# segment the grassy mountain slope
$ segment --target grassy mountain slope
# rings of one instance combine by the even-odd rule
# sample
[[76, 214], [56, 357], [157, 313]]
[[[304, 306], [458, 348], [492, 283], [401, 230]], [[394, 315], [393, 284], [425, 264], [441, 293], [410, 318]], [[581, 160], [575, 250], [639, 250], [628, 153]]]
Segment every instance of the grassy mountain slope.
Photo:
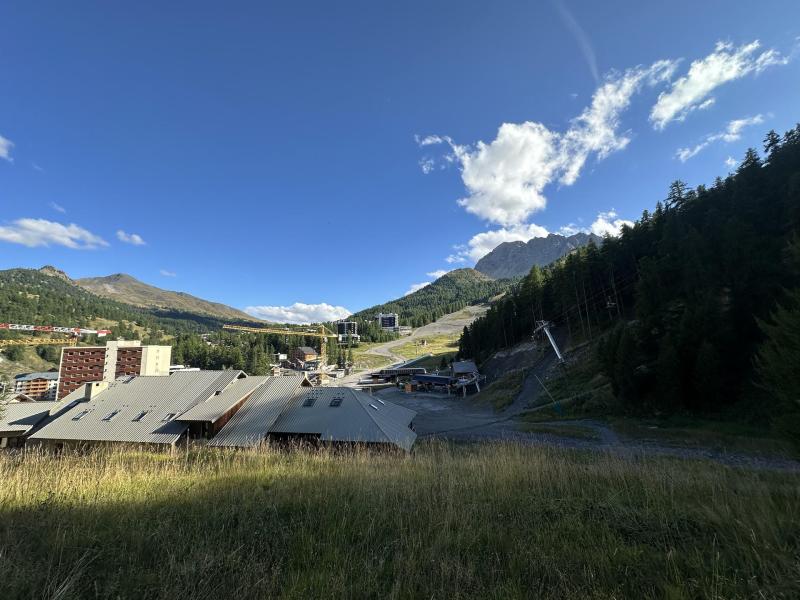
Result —
[[162, 309], [149, 309], [136, 307], [96, 295], [76, 285], [66, 278], [49, 271], [42, 272], [30, 269], [10, 269], [0, 272], [0, 321], [25, 323], [91, 327], [112, 324], [111, 329], [117, 333], [117, 327], [130, 330], [135, 326], [141, 332], [146, 332], [151, 335], [161, 332], [172, 335], [182, 333], [206, 331], [219, 328], [223, 320], [210, 315]]
[[210, 315], [218, 318], [253, 321], [257, 319], [239, 310], [223, 304], [205, 300], [186, 293], [166, 290], [144, 283], [127, 274], [118, 273], [113, 275], [102, 277], [83, 278], [75, 281], [78, 286], [96, 295], [140, 307], [173, 310]]
[[484, 302], [508, 289], [513, 281], [509, 280], [495, 280], [473, 269], [465, 268], [451, 271], [418, 291], [398, 299], [360, 311], [353, 316], [357, 318], [371, 319], [378, 313], [398, 313], [402, 325], [420, 326], [436, 320], [443, 315], [456, 312], [468, 305]]

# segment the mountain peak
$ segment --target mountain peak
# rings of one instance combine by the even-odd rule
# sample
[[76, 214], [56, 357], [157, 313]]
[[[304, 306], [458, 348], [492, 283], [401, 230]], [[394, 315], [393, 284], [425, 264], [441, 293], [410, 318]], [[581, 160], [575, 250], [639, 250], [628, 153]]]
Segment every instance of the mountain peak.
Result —
[[496, 279], [517, 277], [526, 275], [533, 266], [545, 266], [580, 247], [586, 245], [591, 241], [597, 244], [602, 242], [601, 238], [591, 233], [578, 232], [567, 237], [559, 234], [551, 233], [544, 237], [531, 238], [528, 242], [516, 241], [502, 243], [476, 263], [475, 270], [480, 272], [489, 277]]
[[64, 271], [57, 268], [51, 265], [46, 265], [37, 270], [41, 273], [41, 274], [52, 277], [60, 279], [64, 281], [72, 283], [71, 279]]
[[165, 290], [145, 283], [126, 273], [116, 273], [105, 277], [95, 277], [78, 279], [75, 283], [86, 290], [94, 294], [136, 306], [153, 309], [177, 311], [208, 315], [219, 318], [243, 321], [257, 321], [257, 319], [239, 310], [223, 304], [202, 299], [187, 293]]

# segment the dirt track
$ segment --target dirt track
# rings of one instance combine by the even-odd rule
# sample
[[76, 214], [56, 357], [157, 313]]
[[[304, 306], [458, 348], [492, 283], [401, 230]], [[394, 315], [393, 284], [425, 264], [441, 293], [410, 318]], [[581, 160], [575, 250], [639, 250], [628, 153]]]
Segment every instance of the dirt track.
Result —
[[488, 306], [479, 305], [477, 306], [469, 306], [459, 312], [446, 315], [436, 321], [414, 330], [412, 334], [380, 345], [371, 349], [366, 353], [386, 357], [395, 362], [403, 362], [405, 358], [392, 352], [392, 349], [401, 346], [417, 339], [423, 339], [441, 335], [460, 334], [464, 327], [484, 314], [488, 310]]

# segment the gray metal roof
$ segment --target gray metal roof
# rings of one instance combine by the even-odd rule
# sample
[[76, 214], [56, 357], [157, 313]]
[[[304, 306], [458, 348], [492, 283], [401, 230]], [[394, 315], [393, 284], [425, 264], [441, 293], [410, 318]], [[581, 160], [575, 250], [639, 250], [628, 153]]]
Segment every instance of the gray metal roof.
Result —
[[177, 372], [167, 376], [147, 376], [137, 377], [128, 382], [115, 382], [110, 384], [107, 390], [100, 392], [91, 400], [78, 403], [30, 436], [30, 439], [53, 440], [97, 441], [172, 444], [176, 442], [189, 425], [173, 420], [176, 415], [207, 399], [218, 390], [223, 390], [235, 380], [244, 375], [240, 370], [220, 371]]
[[15, 382], [20, 381], [30, 381], [38, 379], [57, 380], [59, 376], [59, 372], [35, 372], [31, 373], [19, 375], [15, 377]]
[[209, 399], [198, 403], [177, 417], [176, 420], [187, 422], [215, 422], [224, 415], [233, 407], [243, 399], [250, 395], [257, 387], [263, 384], [270, 378], [266, 376], [252, 376], [235, 380], [219, 394], [212, 395]]
[[463, 361], [458, 361], [453, 363], [453, 371], [454, 375], [459, 374], [464, 374], [479, 373], [478, 369], [474, 361], [468, 360]]
[[33, 428], [45, 419], [49, 417], [51, 409], [55, 408], [61, 403], [55, 402], [23, 402], [21, 403], [4, 403], [0, 404], [0, 437], [12, 437], [26, 434]]
[[247, 401], [209, 443], [210, 446], [231, 447], [251, 447], [257, 445], [264, 440], [271, 426], [280, 415], [298, 388], [302, 385], [304, 378], [293, 376], [285, 377], [269, 377], [266, 382], [256, 389]]
[[[408, 451], [416, 439], [416, 434], [408, 427], [416, 416], [416, 412], [349, 388], [341, 387], [323, 387], [319, 388], [304, 388], [298, 391], [281, 415], [270, 429], [269, 433], [318, 435], [325, 441], [381, 443], [396, 445]], [[339, 406], [330, 406], [333, 399], [341, 399]], [[309, 407], [306, 399], [314, 399]]]

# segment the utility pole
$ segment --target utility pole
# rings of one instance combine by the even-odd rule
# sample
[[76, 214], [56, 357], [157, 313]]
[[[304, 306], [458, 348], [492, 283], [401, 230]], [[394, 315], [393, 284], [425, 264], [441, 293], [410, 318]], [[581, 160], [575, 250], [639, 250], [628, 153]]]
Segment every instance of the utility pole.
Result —
[[550, 331], [551, 323], [547, 321], [538, 321], [536, 329], [534, 330], [534, 334], [541, 330], [543, 330], [545, 333], [554, 350], [559, 362], [563, 364], [565, 361], [560, 351], [555, 340]]

